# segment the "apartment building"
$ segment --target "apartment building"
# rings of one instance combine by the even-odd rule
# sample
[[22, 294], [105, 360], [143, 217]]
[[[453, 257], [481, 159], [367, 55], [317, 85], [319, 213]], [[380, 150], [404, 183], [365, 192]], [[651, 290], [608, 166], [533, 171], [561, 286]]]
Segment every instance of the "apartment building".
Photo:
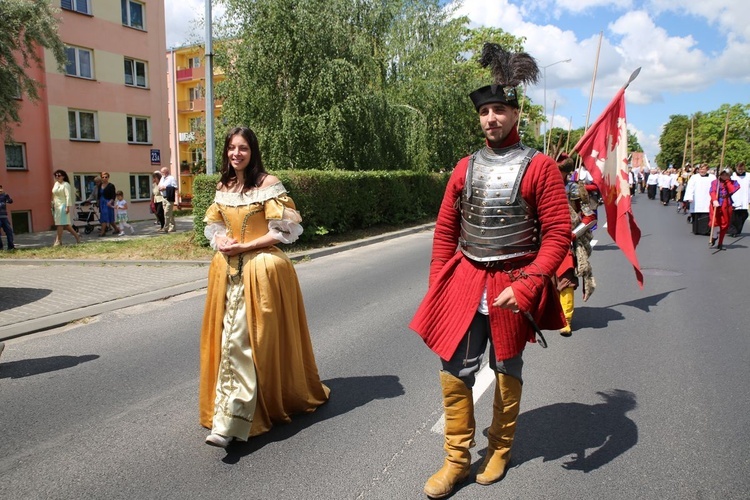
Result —
[[78, 200], [84, 200], [92, 193], [94, 177], [104, 170], [110, 173], [110, 180], [129, 202], [129, 215], [134, 220], [150, 218], [151, 174], [169, 163], [169, 125], [167, 113], [167, 70], [164, 58], [166, 42], [163, 0], [52, 0], [53, 5], [60, 8], [59, 34], [66, 47], [66, 62], [61, 73], [51, 52], [44, 53], [44, 68], [31, 70], [34, 77], [44, 85], [40, 102], [32, 103], [22, 96], [21, 123], [13, 132], [13, 142], [7, 143], [0, 155], [0, 183], [13, 197], [14, 203], [8, 206], [17, 233], [48, 230], [54, 224], [50, 208], [53, 171], [61, 169], [68, 173]]
[[[181, 201], [186, 204], [191, 203], [193, 178], [196, 173], [205, 173], [205, 122], [206, 105], [205, 92], [206, 84], [205, 51], [203, 45], [190, 45], [168, 50], [167, 55], [169, 98], [170, 143], [173, 154], [171, 160], [172, 171], [177, 173], [180, 191]], [[219, 83], [225, 78], [222, 69], [213, 68], [213, 83]], [[215, 100], [213, 106], [214, 118], [220, 115], [222, 105], [220, 100]], [[219, 170], [218, 166], [214, 169]]]

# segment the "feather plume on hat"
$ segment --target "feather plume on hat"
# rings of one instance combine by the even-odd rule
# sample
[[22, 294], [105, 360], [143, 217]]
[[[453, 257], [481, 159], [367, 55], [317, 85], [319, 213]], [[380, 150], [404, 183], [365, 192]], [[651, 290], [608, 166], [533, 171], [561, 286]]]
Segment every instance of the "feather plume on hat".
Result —
[[526, 52], [512, 53], [495, 43], [486, 42], [483, 47], [479, 62], [484, 68], [489, 67], [491, 72], [493, 84], [481, 88], [471, 93], [470, 96], [477, 110], [483, 105], [492, 102], [501, 102], [518, 107], [517, 86], [523, 84], [536, 84], [539, 80], [540, 71], [535, 59]]

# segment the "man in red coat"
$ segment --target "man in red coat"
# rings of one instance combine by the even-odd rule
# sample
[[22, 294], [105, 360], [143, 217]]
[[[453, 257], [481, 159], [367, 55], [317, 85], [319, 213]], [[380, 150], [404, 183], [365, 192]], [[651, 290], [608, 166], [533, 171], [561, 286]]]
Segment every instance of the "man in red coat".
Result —
[[554, 282], [554, 274], [567, 252], [571, 241], [571, 222], [564, 188], [555, 160], [521, 144], [517, 129], [519, 106], [516, 90], [519, 84], [537, 82], [539, 71], [534, 59], [525, 53], [509, 54], [497, 45], [488, 43], [484, 45], [481, 63], [492, 68], [494, 84], [483, 87], [470, 94], [486, 139], [485, 147], [458, 162], [449, 180], [436, 222], [429, 278], [429, 288], [410, 325], [442, 360], [440, 375], [445, 415], [445, 448], [447, 456], [441, 469], [426, 481], [424, 491], [431, 499], [449, 496], [457, 484], [468, 477], [475, 431], [472, 387], [486, 348], [490, 344], [490, 365], [496, 374], [492, 424], [488, 430], [488, 447], [486, 457], [475, 480], [484, 486], [502, 479], [508, 464], [520, 402], [522, 383], [522, 353], [527, 342], [534, 342], [535, 332], [527, 313], [541, 329], [560, 329], [566, 324]]
[[709, 193], [712, 205], [710, 217], [710, 222], [711, 226], [714, 230], [710, 242], [711, 248], [717, 243], [717, 231], [718, 233], [718, 250], [723, 250], [723, 241], [729, 227], [732, 218], [733, 208], [733, 204], [731, 196], [741, 188], [737, 181], [730, 178], [731, 174], [731, 170], [727, 168], [721, 171], [719, 178], [711, 182]]

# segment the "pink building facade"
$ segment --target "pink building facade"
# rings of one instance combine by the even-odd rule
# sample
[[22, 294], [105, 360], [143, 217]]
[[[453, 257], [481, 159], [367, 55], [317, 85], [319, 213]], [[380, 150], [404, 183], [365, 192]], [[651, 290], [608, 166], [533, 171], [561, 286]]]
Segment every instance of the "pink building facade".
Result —
[[64, 72], [58, 71], [55, 59], [49, 52], [44, 54], [45, 68], [33, 70], [33, 76], [45, 85], [40, 102], [32, 103], [22, 97], [21, 122], [0, 154], [0, 182], [15, 201], [8, 208], [17, 232], [48, 230], [53, 224], [50, 203], [54, 170], [65, 170], [76, 190], [78, 200], [85, 200], [92, 193], [94, 177], [103, 171], [110, 172], [110, 180], [129, 202], [129, 217], [134, 220], [150, 219], [151, 173], [169, 164], [170, 155], [167, 104], [167, 70], [164, 56], [166, 45], [163, 0], [53, 0], [60, 9], [59, 33], [67, 49]]

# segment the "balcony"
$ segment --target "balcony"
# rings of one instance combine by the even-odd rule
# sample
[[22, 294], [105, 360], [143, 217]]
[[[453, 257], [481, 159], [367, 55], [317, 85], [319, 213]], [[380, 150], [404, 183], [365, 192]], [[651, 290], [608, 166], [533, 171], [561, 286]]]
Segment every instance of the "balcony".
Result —
[[176, 82], [182, 82], [194, 80], [200, 80], [205, 78], [205, 68], [201, 67], [197, 67], [193, 68], [178, 68], [176, 72]]
[[[199, 99], [180, 101], [177, 102], [177, 109], [179, 113], [201, 112], [205, 111], [205, 98], [199, 98]], [[223, 106], [223, 99], [214, 99], [214, 110], [221, 109]]]
[[205, 109], [205, 99], [199, 99], [190, 100], [182, 101], [178, 101], [177, 106], [178, 112], [182, 113], [193, 112], [203, 112]]

